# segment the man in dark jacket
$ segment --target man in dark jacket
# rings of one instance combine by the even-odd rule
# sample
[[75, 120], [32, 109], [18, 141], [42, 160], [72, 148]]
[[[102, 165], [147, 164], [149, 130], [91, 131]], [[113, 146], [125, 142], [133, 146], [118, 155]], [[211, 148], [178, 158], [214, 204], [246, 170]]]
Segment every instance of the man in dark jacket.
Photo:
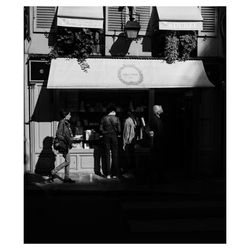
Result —
[[158, 105], [154, 105], [153, 108], [153, 116], [149, 123], [149, 127], [150, 129], [149, 133], [153, 140], [153, 143], [151, 152], [152, 156], [152, 160], [150, 170], [151, 168], [151, 173], [149, 173], [151, 181], [151, 184], [156, 181], [160, 181], [163, 177], [164, 170], [163, 167], [163, 163], [164, 157], [163, 159], [164, 142], [164, 138], [163, 134], [164, 132], [163, 123], [160, 117], [160, 116], [163, 112], [162, 106]]
[[[108, 114], [101, 119], [100, 128], [100, 130], [103, 136], [104, 149], [105, 161], [106, 162], [105, 167], [103, 174], [108, 178], [112, 177], [115, 178], [116, 176], [121, 179], [121, 172], [118, 163], [118, 136], [121, 132], [121, 127], [119, 119], [116, 115], [116, 109], [113, 105], [108, 108]], [[110, 151], [111, 149], [112, 162], [112, 166], [110, 166]]]
[[160, 116], [163, 112], [162, 106], [158, 105], [154, 105], [153, 108], [153, 112], [154, 114], [151, 120], [150, 121], [149, 125], [151, 133], [151, 134], [153, 137], [153, 150], [160, 151], [162, 150], [163, 138], [163, 124], [161, 119]]

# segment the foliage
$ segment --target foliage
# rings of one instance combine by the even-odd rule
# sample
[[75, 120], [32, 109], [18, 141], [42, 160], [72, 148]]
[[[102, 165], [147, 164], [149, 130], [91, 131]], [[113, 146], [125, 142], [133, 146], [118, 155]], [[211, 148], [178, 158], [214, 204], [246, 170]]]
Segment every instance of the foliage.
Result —
[[180, 46], [181, 44], [180, 50], [181, 60], [185, 61], [185, 60], [189, 59], [190, 55], [191, 52], [195, 49], [197, 45], [196, 41], [197, 39], [195, 35], [188, 34], [180, 36]]
[[70, 58], [76, 58], [82, 69], [85, 70], [90, 67], [86, 62], [86, 58], [91, 54], [92, 54], [95, 48], [96, 36], [95, 38], [96, 33], [89, 29], [75, 28], [59, 27], [56, 33], [56, 40], [54, 44], [50, 53], [51, 58], [63, 57]]
[[164, 54], [166, 62], [171, 64], [175, 62], [176, 61], [184, 61], [189, 59], [190, 57], [191, 52], [196, 48], [197, 44], [197, 38], [195, 34], [195, 33], [178, 34], [175, 32], [165, 35], [165, 37]]
[[179, 39], [174, 35], [176, 34], [174, 34], [166, 36], [165, 44], [165, 48], [164, 52], [165, 58], [168, 64], [169, 62], [170, 64], [174, 62], [178, 59], [179, 55], [178, 49], [179, 45]]

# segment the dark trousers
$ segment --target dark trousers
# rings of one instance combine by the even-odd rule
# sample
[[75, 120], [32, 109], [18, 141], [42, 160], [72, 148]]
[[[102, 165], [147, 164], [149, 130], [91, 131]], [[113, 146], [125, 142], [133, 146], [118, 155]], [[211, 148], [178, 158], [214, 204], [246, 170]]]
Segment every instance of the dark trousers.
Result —
[[[104, 175], [115, 175], [119, 176], [121, 175], [120, 170], [118, 164], [118, 142], [117, 135], [115, 134], [105, 134], [103, 140], [104, 138], [104, 146], [105, 164]], [[110, 164], [110, 149], [111, 151], [112, 163], [112, 167]]]
[[124, 170], [125, 172], [131, 170], [135, 170], [135, 146], [136, 140], [132, 140], [132, 142], [131, 143], [126, 145], [125, 150], [125, 157], [126, 165], [124, 166]]

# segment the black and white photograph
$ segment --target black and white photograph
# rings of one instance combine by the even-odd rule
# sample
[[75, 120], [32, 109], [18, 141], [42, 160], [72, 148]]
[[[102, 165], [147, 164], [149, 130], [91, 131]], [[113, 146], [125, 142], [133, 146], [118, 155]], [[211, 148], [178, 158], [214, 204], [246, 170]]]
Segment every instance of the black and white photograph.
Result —
[[147, 6], [73, 6], [23, 6], [24, 36], [23, 41], [24, 107], [24, 235], [23, 240], [25, 244], [84, 244], [88, 243], [119, 244], [191, 244], [226, 244], [226, 172], [226, 91], [227, 87], [226, 70], [227, 6]]

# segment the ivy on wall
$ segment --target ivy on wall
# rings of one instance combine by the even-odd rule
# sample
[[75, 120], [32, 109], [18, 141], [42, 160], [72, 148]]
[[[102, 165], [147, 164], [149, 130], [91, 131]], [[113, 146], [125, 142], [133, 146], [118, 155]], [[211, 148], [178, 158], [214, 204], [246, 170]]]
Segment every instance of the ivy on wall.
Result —
[[51, 49], [50, 56], [52, 58], [64, 57], [67, 58], [76, 58], [82, 69], [86, 71], [89, 66], [86, 62], [86, 58], [94, 52], [96, 48], [96, 46], [99, 42], [99, 33], [95, 31], [88, 29], [76, 28], [58, 27], [56, 34], [55, 42]]
[[173, 32], [166, 35], [165, 36], [165, 42], [164, 53], [165, 59], [167, 63], [173, 63], [176, 61], [184, 61], [189, 59], [190, 57], [191, 52], [197, 47], [197, 37], [195, 32], [191, 31], [187, 33]]
[[186, 35], [181, 35], [179, 39], [180, 39], [180, 44], [179, 51], [180, 49], [181, 60], [186, 61], [184, 60], [188, 60], [190, 57], [191, 52], [197, 47], [197, 36], [194, 34], [184, 34]]
[[[96, 51], [97, 44], [101, 45], [100, 44], [101, 31], [79, 28], [58, 27], [57, 31], [55, 35], [55, 41], [52, 47], [50, 54], [50, 58], [56, 58], [60, 57], [71, 58], [76, 58], [82, 69], [85, 71], [90, 67], [86, 62], [86, 58], [87, 58]], [[161, 46], [156, 45], [154, 46], [159, 47], [158, 55], [165, 57], [166, 62], [170, 64], [176, 61], [184, 61], [189, 59], [191, 54], [197, 46], [197, 36], [194, 31], [182, 32], [172, 31], [166, 32], [168, 33], [161, 34], [156, 37], [158, 41], [161, 41]]]
[[170, 64], [175, 62], [176, 61], [183, 61], [188, 60], [191, 56], [191, 55], [195, 50], [197, 46], [197, 36], [195, 32], [193, 31], [167, 31], [169, 32], [160, 33], [156, 34], [154, 38], [154, 46], [153, 50], [155, 54], [153, 56], [164, 57], [165, 61]]
[[166, 62], [171, 64], [177, 60], [178, 60], [179, 56], [179, 49], [178, 51], [179, 44], [179, 40], [175, 34], [172, 34], [165, 37], [165, 43], [164, 54]]

